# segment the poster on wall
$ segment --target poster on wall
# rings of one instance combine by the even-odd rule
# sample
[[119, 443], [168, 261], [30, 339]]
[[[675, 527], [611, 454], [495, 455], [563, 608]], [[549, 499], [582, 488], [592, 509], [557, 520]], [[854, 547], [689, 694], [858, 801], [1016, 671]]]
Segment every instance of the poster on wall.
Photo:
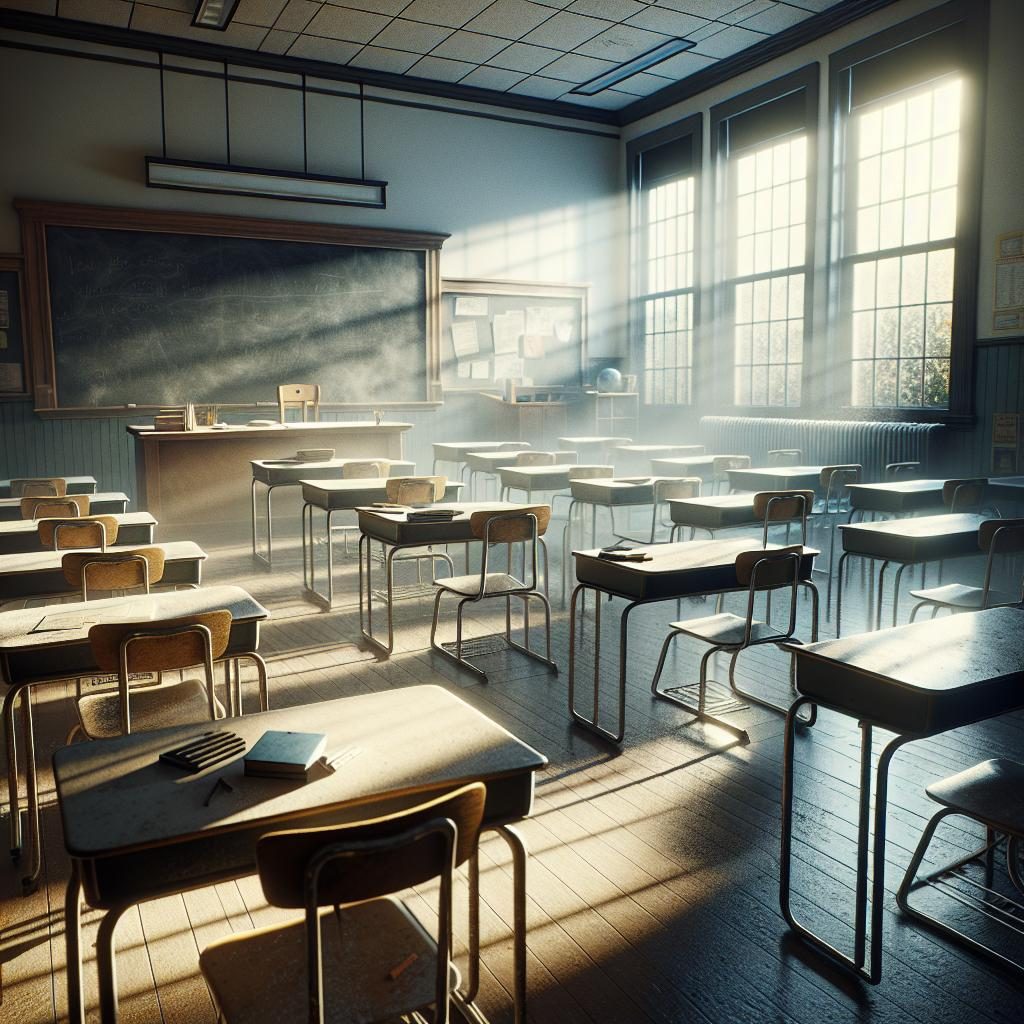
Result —
[[1019, 414], [995, 413], [992, 420], [992, 446], [991, 471], [993, 475], [1012, 475], [1018, 472], [1019, 459], [1021, 418]]
[[993, 328], [994, 333], [1021, 332], [1024, 328], [1024, 229], [1001, 234], [997, 240], [994, 264]]

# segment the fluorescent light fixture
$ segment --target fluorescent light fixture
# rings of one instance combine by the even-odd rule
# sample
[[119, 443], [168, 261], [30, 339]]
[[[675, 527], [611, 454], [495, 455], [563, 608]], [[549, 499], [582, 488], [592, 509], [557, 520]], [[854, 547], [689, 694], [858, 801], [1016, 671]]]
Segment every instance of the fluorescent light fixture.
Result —
[[234, 13], [238, 0], [199, 0], [192, 21], [191, 26], [225, 31]]
[[386, 208], [386, 182], [252, 168], [210, 163], [193, 162], [146, 156], [146, 184], [151, 187], [263, 197], [288, 200], [379, 208]]
[[692, 48], [696, 45], [695, 41], [679, 38], [668, 41], [627, 62], [620, 65], [570, 90], [571, 93], [590, 96], [598, 93], [685, 50]]

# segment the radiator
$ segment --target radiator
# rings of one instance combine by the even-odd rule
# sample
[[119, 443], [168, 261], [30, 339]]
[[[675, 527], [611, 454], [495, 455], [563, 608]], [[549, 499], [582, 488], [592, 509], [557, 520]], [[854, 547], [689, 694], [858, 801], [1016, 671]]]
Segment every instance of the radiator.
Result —
[[701, 441], [712, 454], [750, 454], [755, 465], [766, 465], [768, 450], [792, 448], [802, 450], [804, 464], [813, 465], [856, 463], [863, 465], [865, 481], [881, 480], [885, 465], [893, 462], [916, 461], [922, 463], [922, 473], [927, 475], [931, 463], [936, 456], [942, 424], [872, 421], [805, 420], [757, 417], [706, 416], [700, 419]]

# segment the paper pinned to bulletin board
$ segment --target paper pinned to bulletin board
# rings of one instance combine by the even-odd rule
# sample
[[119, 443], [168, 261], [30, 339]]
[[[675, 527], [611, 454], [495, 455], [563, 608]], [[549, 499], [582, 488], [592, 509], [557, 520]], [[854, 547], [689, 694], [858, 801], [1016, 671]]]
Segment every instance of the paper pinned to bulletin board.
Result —
[[994, 271], [993, 332], [1024, 332], [1024, 229], [1001, 234], [997, 239]]
[[992, 448], [991, 469], [992, 475], [1012, 475], [1017, 474], [1020, 462], [1021, 415], [1011, 413], [994, 413], [992, 421]]

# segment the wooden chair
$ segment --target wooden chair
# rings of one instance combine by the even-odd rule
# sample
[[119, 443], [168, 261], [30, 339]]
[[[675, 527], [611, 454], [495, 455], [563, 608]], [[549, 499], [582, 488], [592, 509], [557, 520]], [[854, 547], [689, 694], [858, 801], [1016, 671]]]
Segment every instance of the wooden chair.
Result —
[[10, 481], [10, 492], [12, 498], [33, 497], [62, 497], [66, 495], [66, 480], [61, 477], [42, 477], [38, 478], [15, 478]]
[[[341, 478], [346, 480], [353, 479], [373, 479], [389, 477], [390, 464], [386, 461], [374, 460], [354, 460], [345, 463], [341, 468]], [[348, 523], [331, 526], [329, 534], [341, 533], [343, 537], [345, 555], [350, 554], [349, 539], [351, 534], [358, 532], [358, 525]], [[327, 543], [332, 543], [329, 535]]]
[[[743, 617], [727, 612], [670, 623], [670, 631], [663, 644], [651, 687], [652, 694], [673, 702], [704, 721], [726, 730], [745, 743], [749, 740], [746, 732], [719, 717], [723, 713], [742, 709], [744, 705], [730, 701], [716, 701], [717, 715], [707, 710], [707, 672], [710, 659], [719, 651], [731, 654], [729, 666], [729, 688], [736, 696], [783, 713], [789, 709], [740, 689], [735, 678], [735, 668], [740, 653], [750, 647], [767, 644], [800, 643], [796, 638], [797, 594], [803, 548], [798, 545], [769, 551], [753, 550], [739, 553], [734, 561], [738, 586], [747, 589], [747, 612]], [[694, 688], [694, 683], [661, 690], [659, 686], [670, 647], [678, 636], [688, 636], [710, 645], [700, 661], [696, 703], [681, 695]], [[767, 622], [754, 618], [756, 594], [768, 591], [790, 588], [789, 618], [785, 629], [780, 629]]]
[[[481, 573], [435, 580], [436, 593], [431, 630], [431, 645], [437, 651], [487, 682], [487, 675], [464, 658], [463, 647], [470, 644], [470, 654], [494, 653], [493, 638], [491, 644], [463, 640], [463, 612], [467, 603], [478, 603], [491, 598], [504, 598], [506, 605], [506, 627], [502, 643], [540, 662], [557, 672], [557, 667], [551, 658], [550, 604], [539, 588], [538, 542], [549, 526], [551, 512], [549, 506], [532, 506], [512, 512], [479, 511], [471, 514], [470, 525], [474, 538], [482, 541]], [[454, 654], [435, 640], [442, 598], [447, 592], [458, 598]], [[545, 620], [546, 655], [542, 656], [529, 648], [529, 602], [532, 598], [539, 600], [544, 608]], [[511, 639], [511, 601], [514, 596], [522, 601], [524, 610], [524, 644], [520, 645]], [[506, 545], [508, 555], [508, 572], [490, 572], [491, 546], [497, 544]], [[512, 574], [512, 548], [514, 544], [525, 544], [523, 580]]]
[[750, 468], [752, 461], [750, 456], [714, 456], [712, 464], [712, 493], [717, 493], [720, 486], [724, 485], [727, 490], [731, 490], [728, 474], [729, 470], [744, 469]]
[[520, 466], [546, 466], [556, 464], [558, 457], [555, 453], [531, 450], [525, 450], [518, 453], [511, 465]]
[[948, 479], [943, 483], [942, 500], [950, 513], [978, 511], [982, 504], [986, 491], [988, 482], [986, 478]]
[[309, 419], [315, 422], [320, 421], [320, 406], [321, 392], [319, 384], [284, 384], [277, 387], [280, 422], [287, 423], [287, 413], [289, 409], [298, 409], [301, 413], [301, 421], [306, 423]]
[[90, 499], [88, 495], [72, 495], [59, 498], [31, 496], [22, 497], [20, 503], [21, 518], [25, 520], [58, 517], [71, 518], [88, 515], [90, 510]]
[[803, 459], [803, 454], [802, 449], [790, 448], [788, 449], [780, 449], [768, 450], [767, 455], [767, 466], [793, 466], [800, 465]]
[[1024, 549], [1024, 518], [986, 520], [979, 528], [978, 540], [980, 551], [987, 552], [986, 569], [982, 587], [953, 583], [926, 589], [911, 590], [911, 595], [919, 601], [911, 610], [909, 621], [913, 622], [921, 607], [931, 606], [933, 619], [940, 609], [946, 608], [952, 612], [981, 610], [987, 608], [1024, 604], [1024, 579], [1017, 593], [1001, 592], [992, 588], [992, 578], [997, 557], [1021, 553]]
[[116, 543], [119, 527], [117, 519], [110, 515], [94, 515], [89, 517], [41, 519], [36, 523], [39, 542], [43, 549], [62, 550], [80, 548], [97, 548], [103, 550]]
[[758, 492], [753, 497], [753, 517], [762, 522], [762, 547], [767, 545], [769, 528], [773, 523], [786, 524], [786, 543], [789, 543], [791, 526], [794, 521], [800, 521], [800, 544], [807, 544], [807, 525], [814, 499], [814, 490], [779, 490]]
[[[76, 703], [83, 733], [92, 740], [225, 716], [224, 708], [214, 694], [213, 662], [224, 655], [230, 635], [232, 616], [229, 610], [219, 610], [184, 618], [128, 623], [109, 623], [94, 625], [88, 632], [96, 666], [104, 673], [117, 673], [118, 690], [80, 696]], [[186, 678], [170, 683], [141, 688], [128, 684], [132, 675], [187, 669], [202, 665], [203, 679]]]
[[[222, 1024], [269, 1024], [329, 1021], [333, 1024], [359, 1024], [400, 1019], [423, 1020], [422, 1012], [433, 1006], [427, 1017], [438, 1024], [449, 1024], [451, 994], [460, 986], [452, 949], [452, 897], [454, 869], [468, 861], [476, 879], [478, 839], [486, 796], [484, 784], [476, 782], [436, 799], [382, 818], [342, 825], [268, 833], [257, 842], [257, 870], [266, 900], [273, 906], [305, 910], [302, 918], [231, 936], [208, 945], [200, 954], [200, 964]], [[432, 936], [395, 893], [436, 879], [441, 879], [436, 931]], [[475, 973], [479, 942], [474, 938], [471, 953]], [[466, 996], [469, 1019], [481, 1019]]]
[[386, 501], [390, 503], [408, 505], [438, 502], [444, 498], [448, 479], [444, 476], [407, 476], [403, 477], [388, 478], [385, 485]]
[[162, 579], [165, 565], [164, 551], [156, 546], [126, 551], [72, 552], [63, 556], [61, 563], [64, 576], [69, 584], [79, 589], [83, 601], [90, 600], [90, 590], [94, 592], [128, 591], [141, 588], [144, 593], [149, 593], [151, 585], [158, 583]]
[[668, 503], [670, 499], [700, 498], [702, 486], [701, 477], [680, 477], [653, 480], [653, 495], [650, 543], [656, 543], [657, 530], [659, 526], [670, 529], [670, 540], [674, 538], [675, 526], [671, 519], [666, 520], [659, 513]]

